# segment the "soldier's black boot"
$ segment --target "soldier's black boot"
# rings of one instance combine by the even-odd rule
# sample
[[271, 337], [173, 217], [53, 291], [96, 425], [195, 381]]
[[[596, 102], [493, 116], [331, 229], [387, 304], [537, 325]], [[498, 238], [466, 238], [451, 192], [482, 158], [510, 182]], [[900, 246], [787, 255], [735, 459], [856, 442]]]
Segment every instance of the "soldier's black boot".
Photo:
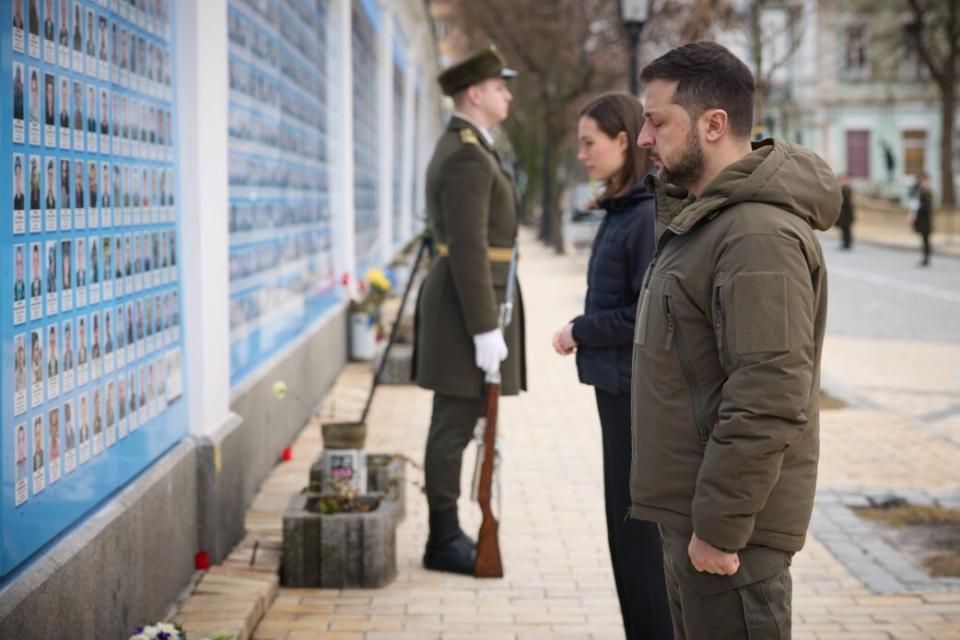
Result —
[[462, 531], [459, 526], [457, 510], [454, 508], [446, 510], [430, 510], [429, 526], [430, 531], [423, 559], [423, 564], [426, 569], [473, 575], [476, 555], [476, 543]]

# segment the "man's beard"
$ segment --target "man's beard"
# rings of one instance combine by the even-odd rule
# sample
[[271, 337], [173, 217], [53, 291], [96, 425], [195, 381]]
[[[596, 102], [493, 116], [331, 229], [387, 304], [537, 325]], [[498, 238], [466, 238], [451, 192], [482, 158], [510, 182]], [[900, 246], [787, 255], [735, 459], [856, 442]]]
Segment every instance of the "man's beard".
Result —
[[698, 136], [697, 130], [694, 126], [688, 134], [685, 146], [681, 153], [680, 157], [672, 167], [668, 167], [661, 158], [662, 167], [660, 173], [661, 180], [666, 183], [673, 184], [687, 188], [697, 183], [703, 175], [704, 169], [704, 162], [703, 149]]

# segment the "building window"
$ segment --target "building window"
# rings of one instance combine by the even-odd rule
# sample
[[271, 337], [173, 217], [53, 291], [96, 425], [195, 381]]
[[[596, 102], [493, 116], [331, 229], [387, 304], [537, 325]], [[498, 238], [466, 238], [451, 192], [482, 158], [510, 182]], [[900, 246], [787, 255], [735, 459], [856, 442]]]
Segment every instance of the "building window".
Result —
[[850, 78], [865, 79], [869, 76], [868, 43], [867, 29], [865, 25], [852, 25], [847, 27], [846, 32], [845, 64], [844, 71], [845, 75]]
[[925, 170], [925, 149], [927, 132], [924, 130], [905, 130], [903, 133], [903, 157], [904, 173], [907, 175], [915, 175]]
[[870, 147], [870, 132], [867, 130], [850, 130], [846, 132], [847, 154], [847, 174], [852, 178], [870, 178], [870, 173], [869, 153]]

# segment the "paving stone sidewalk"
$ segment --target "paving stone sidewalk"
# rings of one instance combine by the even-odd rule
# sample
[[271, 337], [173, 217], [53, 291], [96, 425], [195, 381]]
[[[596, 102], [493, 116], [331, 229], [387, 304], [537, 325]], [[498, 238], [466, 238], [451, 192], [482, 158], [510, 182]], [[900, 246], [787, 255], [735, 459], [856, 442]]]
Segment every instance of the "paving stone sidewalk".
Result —
[[[584, 295], [584, 256], [555, 257], [525, 232], [520, 272], [526, 306], [530, 393], [500, 403], [504, 449], [501, 539], [506, 576], [498, 581], [428, 572], [419, 565], [427, 533], [425, 501], [416, 485], [408, 488], [407, 517], [397, 530], [399, 576], [393, 584], [380, 590], [297, 590], [280, 588], [256, 626], [233, 621], [244, 637], [260, 640], [352, 639], [361, 640], [413, 639], [506, 638], [515, 640], [573, 638], [612, 639], [623, 637], [606, 544], [603, 510], [600, 434], [592, 389], [578, 384], [573, 359], [557, 356], [549, 346], [552, 332], [579, 312]], [[843, 496], [890, 491], [960, 496], [960, 447], [885, 407], [823, 412], [820, 493], [813, 535], [794, 561], [794, 638], [798, 640], [869, 640], [875, 638], [960, 639], [960, 589], [943, 588], [896, 591], [870, 589], [870, 567], [887, 565], [865, 553], [853, 563], [850, 554], [840, 558], [815, 532], [824, 525], [823, 514]], [[248, 537], [228, 562], [237, 571], [253, 560], [266, 576], [276, 566], [282, 515], [290, 496], [305, 485], [309, 466], [320, 452], [319, 429], [309, 425], [293, 445], [293, 460], [276, 467], [247, 514]], [[378, 390], [369, 421], [368, 450], [375, 452], [399, 452], [421, 461], [430, 409], [430, 393], [411, 386], [390, 386]], [[349, 365], [325, 404], [326, 414], [356, 419], [369, 382], [369, 366]], [[858, 350], [884, 347], [844, 338], [826, 348], [825, 373], [835, 368], [838, 376], [854, 366]], [[466, 531], [477, 530], [480, 516], [476, 505], [462, 500], [461, 515]], [[186, 605], [197, 628], [217, 626], [203, 617], [190, 598]], [[464, 472], [464, 488], [474, 464], [468, 451]], [[422, 474], [410, 467], [407, 478], [422, 483]], [[210, 607], [210, 616], [225, 615]], [[914, 374], [924, 365], [916, 361]]]

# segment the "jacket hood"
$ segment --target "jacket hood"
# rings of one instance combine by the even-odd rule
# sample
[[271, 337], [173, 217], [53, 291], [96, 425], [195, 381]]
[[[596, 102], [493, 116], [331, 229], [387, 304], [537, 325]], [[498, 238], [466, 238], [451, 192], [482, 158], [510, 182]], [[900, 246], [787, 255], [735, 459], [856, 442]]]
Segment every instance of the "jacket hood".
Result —
[[[738, 204], [752, 202], [772, 205], [801, 218], [814, 230], [826, 230], [833, 226], [840, 212], [841, 189], [834, 173], [824, 160], [806, 148], [788, 143], [780, 139], [769, 139], [754, 144], [752, 152], [729, 166], [708, 184], [699, 198], [690, 202], [689, 198], [672, 202], [670, 228], [676, 233], [685, 233], [703, 218], [719, 214], [723, 209]], [[665, 185], [664, 194], [667, 198], [681, 196], [673, 185]]]
[[653, 198], [653, 194], [643, 178], [635, 183], [622, 195], [611, 197], [600, 197], [597, 201], [597, 206], [609, 213], [613, 213], [625, 210], [631, 209], [641, 202]]

